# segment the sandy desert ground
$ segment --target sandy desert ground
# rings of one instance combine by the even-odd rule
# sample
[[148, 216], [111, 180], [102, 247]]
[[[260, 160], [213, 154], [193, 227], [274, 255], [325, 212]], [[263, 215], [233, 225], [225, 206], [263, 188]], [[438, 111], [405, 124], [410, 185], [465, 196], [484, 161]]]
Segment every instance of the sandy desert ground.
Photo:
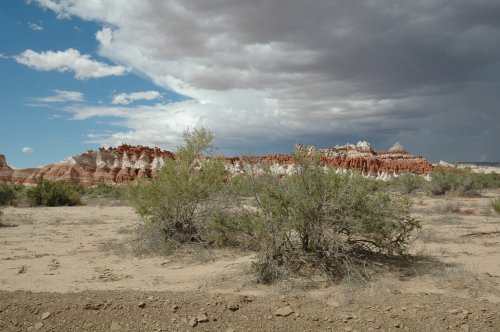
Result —
[[0, 331], [296, 331], [367, 331], [371, 330], [392, 331], [500, 331], [500, 216], [489, 208], [489, 199], [500, 196], [500, 190], [490, 191], [477, 198], [431, 198], [419, 193], [413, 196], [413, 215], [423, 221], [420, 238], [410, 251], [420, 258], [410, 266], [389, 268], [364, 285], [349, 281], [333, 284], [319, 277], [308, 280], [287, 280], [271, 286], [254, 283], [250, 269], [255, 253], [232, 250], [203, 251], [196, 247], [168, 256], [137, 256], [134, 252], [135, 230], [142, 221], [129, 206], [114, 206], [108, 201], [94, 202], [84, 206], [44, 208], [8, 207], [0, 231]]

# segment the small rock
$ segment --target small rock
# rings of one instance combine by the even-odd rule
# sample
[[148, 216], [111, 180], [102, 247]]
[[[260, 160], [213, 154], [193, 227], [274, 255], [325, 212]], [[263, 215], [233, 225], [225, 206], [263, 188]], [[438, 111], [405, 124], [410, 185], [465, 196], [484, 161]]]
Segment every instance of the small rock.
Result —
[[172, 311], [175, 313], [179, 308], [179, 306], [177, 305], [173, 305], [172, 307]]
[[112, 331], [122, 331], [122, 329], [121, 325], [117, 322], [113, 321], [111, 324], [110, 329]]
[[286, 317], [294, 313], [293, 309], [289, 306], [285, 306], [287, 307], [283, 307], [276, 310], [275, 315], [278, 316]]
[[198, 323], [208, 322], [209, 320], [208, 316], [204, 313], [200, 313], [202, 314], [199, 314], [197, 318], [196, 318]]
[[465, 324], [463, 325], [462, 326], [462, 330], [465, 332], [469, 332], [470, 330], [470, 329], [469, 325]]
[[388, 306], [384, 308], [385, 311], [389, 311], [393, 309], [393, 307], [392, 306]]
[[36, 330], [40, 329], [45, 325], [41, 322], [37, 322], [39, 323], [35, 323], [34, 327]]
[[233, 328], [229, 328], [225, 331], [228, 332], [234, 332], [237, 331]]
[[44, 320], [50, 317], [51, 315], [51, 313], [49, 312], [44, 312], [42, 315], [42, 320]]
[[145, 308], [146, 307], [146, 303], [142, 301], [138, 303], [138, 307], [141, 308]]
[[451, 314], [455, 314], [455, 315], [459, 313], [461, 311], [458, 309], [453, 309], [449, 310], [450, 315]]
[[198, 322], [196, 318], [191, 318], [188, 323], [190, 325], [188, 326], [195, 327], [198, 323]]
[[230, 304], [228, 308], [230, 310], [234, 312], [235, 311], [239, 310], [239, 304], [235, 303], [231, 304]]

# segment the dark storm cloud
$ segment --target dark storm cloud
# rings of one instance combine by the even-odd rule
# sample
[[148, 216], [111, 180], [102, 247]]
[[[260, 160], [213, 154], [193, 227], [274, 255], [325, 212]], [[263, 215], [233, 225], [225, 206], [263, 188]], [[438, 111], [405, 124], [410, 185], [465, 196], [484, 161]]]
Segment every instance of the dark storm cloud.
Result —
[[[105, 0], [94, 2], [64, 1], [54, 10], [104, 22], [113, 27], [98, 34], [101, 45], [101, 54], [144, 73], [157, 83], [200, 101], [199, 106], [192, 106], [187, 114], [197, 116], [220, 132], [221, 141], [238, 136], [237, 142], [258, 145], [269, 145], [314, 137], [321, 146], [345, 143], [329, 140], [355, 137], [385, 145], [377, 148], [388, 148], [396, 139], [434, 160], [445, 158], [465, 160], [483, 158], [500, 160], [500, 150], [495, 145], [500, 137], [500, 0], [413, 0], [343, 1], [321, 0], [310, 1], [288, 0], [238, 1], [234, 0], [132, 1], [127, 7]], [[205, 107], [213, 101], [213, 106], [229, 110], [224, 118]], [[139, 131], [131, 122], [132, 133]], [[247, 95], [235, 91], [252, 91]], [[219, 125], [222, 118], [226, 126]]]

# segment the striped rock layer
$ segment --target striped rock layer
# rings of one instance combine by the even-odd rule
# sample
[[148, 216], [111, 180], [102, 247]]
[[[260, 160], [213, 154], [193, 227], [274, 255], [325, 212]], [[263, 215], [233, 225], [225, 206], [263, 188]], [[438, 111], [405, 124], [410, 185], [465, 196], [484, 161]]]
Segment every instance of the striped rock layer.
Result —
[[[176, 158], [172, 152], [155, 148], [140, 146], [122, 145], [116, 148], [101, 148], [97, 151], [90, 150], [80, 155], [67, 158], [60, 162], [37, 168], [19, 169], [13, 169], [7, 165], [5, 155], [0, 155], [0, 181], [27, 184], [35, 184], [44, 180], [73, 182], [91, 186], [100, 183], [114, 184], [128, 183], [136, 179], [153, 178], [164, 163], [164, 158]], [[351, 144], [325, 149], [319, 149], [298, 145], [297, 149], [305, 149], [309, 152], [318, 151], [323, 167], [334, 167], [343, 172], [349, 170], [357, 170], [364, 175], [384, 180], [398, 175], [402, 173], [412, 173], [426, 176], [434, 167], [422, 157], [409, 154], [401, 144], [397, 143], [387, 151], [374, 151], [368, 142], [359, 142], [355, 145]], [[241, 157], [224, 157], [226, 168], [232, 175], [242, 174], [251, 170], [261, 172], [264, 164], [275, 174], [282, 176], [292, 174], [296, 169], [290, 154], [274, 154], [272, 155]]]
[[100, 183], [106, 183], [110, 184], [121, 183], [127, 183], [136, 179], [149, 178], [154, 177], [157, 172], [164, 164], [164, 158], [174, 158], [174, 154], [169, 151], [141, 146], [122, 145], [116, 148], [101, 148], [97, 151], [90, 150], [80, 155], [67, 158], [60, 162], [37, 168], [21, 169], [13, 169], [8, 166], [4, 156], [0, 154], [0, 180], [8, 182], [27, 184], [36, 184], [44, 180], [73, 182], [91, 186]]

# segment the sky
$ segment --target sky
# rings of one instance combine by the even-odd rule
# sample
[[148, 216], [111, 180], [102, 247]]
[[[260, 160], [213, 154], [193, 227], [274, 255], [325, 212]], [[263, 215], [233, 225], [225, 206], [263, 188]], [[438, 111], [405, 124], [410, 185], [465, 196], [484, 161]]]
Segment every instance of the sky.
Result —
[[500, 161], [500, 0], [359, 0], [254, 0], [127, 0], [1, 0], [0, 5], [0, 153], [6, 155], [9, 165], [19, 168], [48, 164], [102, 146], [115, 146], [122, 143], [148, 145], [173, 150], [182, 142], [182, 133], [187, 129], [205, 127], [213, 130], [218, 154], [232, 155], [289, 152], [296, 143], [326, 147], [366, 140], [377, 150], [386, 150], [399, 140], [409, 152], [434, 161]]

